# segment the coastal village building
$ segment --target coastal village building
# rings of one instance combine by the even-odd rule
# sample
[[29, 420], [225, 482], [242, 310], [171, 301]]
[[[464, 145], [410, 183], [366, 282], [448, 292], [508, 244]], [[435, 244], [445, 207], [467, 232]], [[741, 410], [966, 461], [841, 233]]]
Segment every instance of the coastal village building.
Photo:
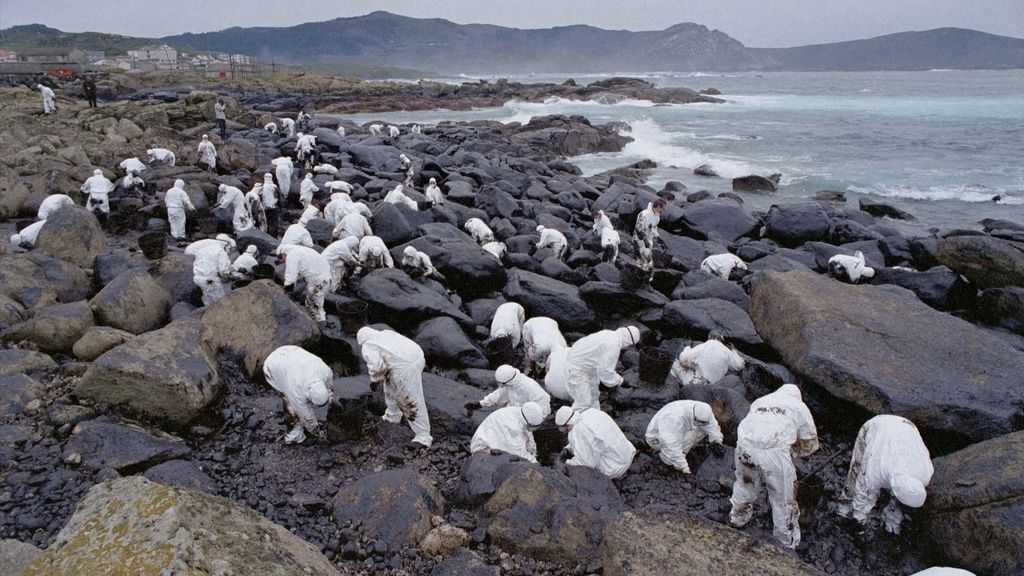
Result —
[[88, 62], [89, 56], [87, 52], [76, 48], [60, 47], [55, 47], [51, 48], [35, 48], [23, 50], [17, 54], [17, 62], [52, 65], [53, 64], [72, 64]]
[[134, 50], [128, 51], [128, 56], [133, 62], [133, 69], [144, 70], [152, 70], [173, 69], [178, 68], [178, 60], [179, 54], [177, 49], [165, 44], [147, 46]]

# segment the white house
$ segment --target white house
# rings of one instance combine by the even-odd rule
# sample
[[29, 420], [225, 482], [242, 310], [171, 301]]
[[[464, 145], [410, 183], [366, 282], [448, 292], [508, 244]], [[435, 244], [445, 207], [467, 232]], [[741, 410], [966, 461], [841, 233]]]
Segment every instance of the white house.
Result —
[[168, 69], [177, 67], [178, 59], [178, 51], [174, 48], [165, 44], [159, 45], [152, 45], [129, 51], [128, 55], [140, 68], [152, 66], [157, 69]]

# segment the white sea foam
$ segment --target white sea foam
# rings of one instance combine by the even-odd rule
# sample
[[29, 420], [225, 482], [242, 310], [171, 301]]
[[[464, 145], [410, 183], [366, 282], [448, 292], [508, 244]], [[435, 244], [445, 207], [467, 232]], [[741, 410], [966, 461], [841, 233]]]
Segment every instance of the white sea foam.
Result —
[[1020, 191], [1011, 192], [1001, 189], [993, 189], [985, 186], [957, 184], [944, 186], [933, 186], [926, 188], [916, 188], [905, 185], [876, 184], [871, 186], [848, 186], [847, 190], [863, 194], [870, 194], [893, 198], [933, 201], [956, 201], [973, 203], [992, 202], [994, 197], [1001, 196], [1000, 202], [1009, 205], [1024, 205], [1024, 197]]
[[638, 120], [629, 122], [632, 130], [626, 134], [635, 140], [625, 146], [620, 155], [625, 157], [638, 159], [647, 158], [653, 160], [662, 168], [677, 168], [692, 169], [702, 164], [708, 164], [723, 178], [733, 178], [763, 172], [742, 158], [706, 153], [681, 145], [677, 133], [667, 132], [656, 122], [648, 117]]

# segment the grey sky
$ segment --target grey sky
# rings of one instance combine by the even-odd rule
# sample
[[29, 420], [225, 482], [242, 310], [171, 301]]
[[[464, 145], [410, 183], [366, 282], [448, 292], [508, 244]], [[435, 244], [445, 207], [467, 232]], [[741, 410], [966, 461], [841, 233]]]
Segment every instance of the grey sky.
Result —
[[0, 0], [0, 29], [19, 24], [39, 23], [67, 31], [93, 31], [152, 37], [223, 29], [234, 26], [288, 26], [305, 22], [362, 15], [379, 9], [414, 17], [440, 17], [460, 23], [486, 23], [523, 28], [542, 28], [583, 23], [613, 29], [648, 30], [663, 29], [675, 23], [690, 21], [718, 29], [752, 47], [779, 47], [864, 38], [901, 31], [953, 26], [1024, 38], [1024, 0], [589, 0], [375, 0], [369, 1], [311, 0]]

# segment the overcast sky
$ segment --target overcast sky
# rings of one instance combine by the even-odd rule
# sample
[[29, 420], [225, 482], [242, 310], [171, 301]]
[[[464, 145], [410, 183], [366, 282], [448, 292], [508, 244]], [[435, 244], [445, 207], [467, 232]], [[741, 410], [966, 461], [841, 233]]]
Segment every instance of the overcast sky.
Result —
[[587, 24], [610, 29], [659, 30], [680, 22], [694, 22], [718, 29], [752, 47], [782, 47], [871, 37], [894, 32], [952, 26], [970, 28], [1007, 36], [1024, 37], [1024, 0], [531, 0], [56, 0], [0, 0], [0, 29], [20, 24], [40, 23], [66, 31], [94, 31], [149, 37], [218, 30], [234, 26], [288, 26], [305, 22], [362, 15], [379, 9], [414, 17], [438, 17], [461, 23], [486, 23], [523, 28], [540, 28], [576, 24]]

